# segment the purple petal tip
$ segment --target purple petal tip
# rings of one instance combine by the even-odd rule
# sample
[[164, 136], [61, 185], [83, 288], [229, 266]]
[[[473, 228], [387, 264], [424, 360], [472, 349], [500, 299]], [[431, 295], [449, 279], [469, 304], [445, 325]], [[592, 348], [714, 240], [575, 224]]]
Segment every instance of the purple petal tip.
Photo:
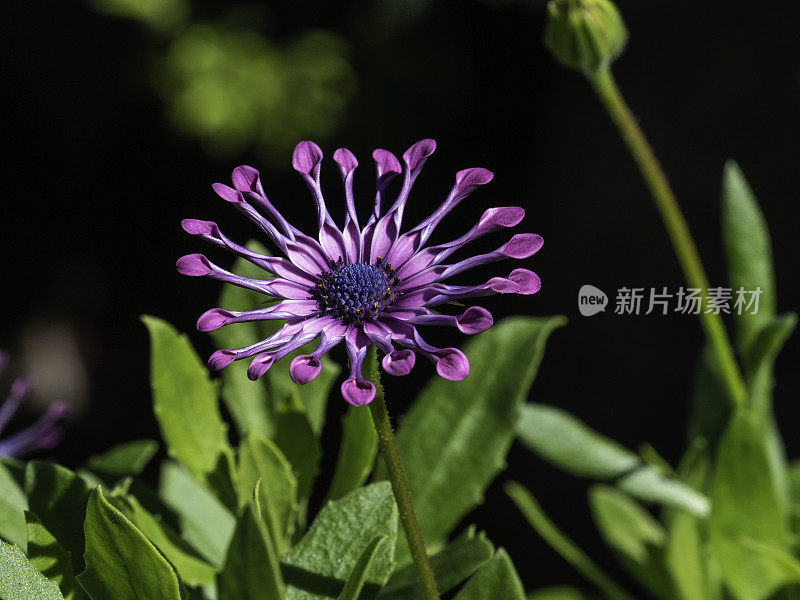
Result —
[[423, 139], [410, 147], [403, 155], [403, 159], [410, 171], [412, 171], [434, 153], [436, 148], [436, 142], [432, 139]]
[[233, 203], [238, 203], [243, 201], [243, 196], [239, 191], [221, 183], [212, 183], [212, 188], [218, 196], [227, 201]]
[[408, 374], [412, 369], [415, 363], [416, 358], [414, 352], [408, 349], [403, 349], [384, 356], [382, 363], [384, 371], [391, 375], [398, 376], [403, 376]]
[[470, 168], [458, 172], [456, 176], [456, 193], [464, 193], [470, 191], [478, 186], [487, 184], [492, 181], [494, 174], [490, 171], [483, 168]]
[[261, 353], [254, 358], [248, 368], [247, 375], [250, 380], [255, 381], [262, 377], [267, 372], [274, 362], [274, 356], [269, 353]]
[[345, 148], [340, 148], [335, 151], [333, 157], [335, 162], [338, 164], [343, 177], [345, 177], [353, 171], [358, 165], [358, 161], [352, 152]]
[[311, 174], [314, 169], [318, 166], [322, 159], [323, 155], [321, 149], [314, 142], [308, 141], [302, 141], [296, 147], [293, 154], [293, 158], [292, 162], [294, 169], [301, 173], [307, 174]]
[[199, 318], [197, 322], [197, 330], [204, 332], [208, 332], [213, 331], [227, 324], [233, 316], [230, 312], [224, 310], [219, 308], [214, 308], [207, 311], [202, 315]]
[[212, 272], [208, 259], [203, 254], [191, 254], [179, 258], [176, 264], [177, 269], [181, 274], [189, 276], [204, 276]]
[[524, 209], [520, 207], [497, 207], [488, 209], [484, 212], [478, 224], [478, 229], [483, 229], [497, 227], [501, 227], [506, 228], [513, 227], [520, 223], [524, 217], [525, 213]]
[[459, 330], [464, 333], [472, 335], [481, 333], [491, 327], [493, 323], [493, 318], [489, 311], [481, 307], [469, 307], [463, 314], [458, 317], [456, 322]]
[[509, 242], [503, 246], [502, 253], [509, 258], [521, 259], [526, 258], [536, 253], [543, 246], [543, 239], [538, 234], [518, 234], [513, 236]]
[[439, 353], [439, 359], [436, 364], [437, 373], [444, 378], [453, 381], [460, 381], [467, 377], [469, 373], [469, 362], [465, 355], [459, 350], [455, 348], [447, 348]]
[[526, 269], [516, 269], [510, 273], [508, 279], [515, 283], [519, 288], [516, 293], [524, 295], [530, 295], [538, 292], [541, 288], [541, 279], [534, 273]]
[[299, 385], [303, 385], [313, 380], [321, 372], [321, 361], [316, 357], [312, 355], [302, 355], [296, 357], [291, 361], [289, 370], [292, 380]]
[[259, 179], [259, 172], [253, 167], [243, 165], [234, 169], [232, 176], [233, 183], [236, 190], [243, 192], [249, 192], [256, 191]]
[[348, 379], [341, 384], [341, 392], [346, 401], [352, 405], [357, 406], [362, 406], [367, 404], [373, 400], [375, 396], [375, 387], [371, 382], [364, 380]]
[[379, 183], [382, 183], [389, 180], [402, 172], [402, 168], [399, 161], [391, 152], [381, 149], [376, 149], [372, 155], [374, 162], [375, 160]]
[[214, 222], [197, 219], [185, 219], [181, 221], [181, 226], [184, 231], [192, 235], [211, 235], [217, 230], [217, 226]]
[[212, 370], [219, 370], [225, 367], [235, 360], [236, 356], [235, 352], [228, 350], [218, 350], [212, 354], [208, 361], [208, 367]]

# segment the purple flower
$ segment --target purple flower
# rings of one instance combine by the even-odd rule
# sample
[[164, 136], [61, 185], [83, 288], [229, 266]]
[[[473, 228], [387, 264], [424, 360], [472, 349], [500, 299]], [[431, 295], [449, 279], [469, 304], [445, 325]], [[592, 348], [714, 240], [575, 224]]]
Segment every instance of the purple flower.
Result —
[[[57, 402], [52, 404], [46, 413], [32, 425], [18, 432], [0, 440], [0, 456], [18, 457], [39, 450], [47, 450], [56, 446], [63, 437], [63, 432], [59, 423], [68, 415], [68, 408], [64, 403]], [[0, 435], [19, 408], [30, 386], [30, 382], [23, 377], [15, 380], [7, 398], [0, 406]], [[0, 375], [8, 364], [8, 354], [0, 350]]]
[[[533, 294], [541, 288], [539, 277], [527, 269], [514, 269], [505, 277], [494, 277], [479, 285], [451, 285], [443, 282], [471, 268], [506, 258], [520, 259], [529, 257], [541, 248], [543, 240], [536, 234], [517, 234], [495, 251], [452, 262], [446, 262], [460, 248], [483, 235], [519, 224], [525, 214], [521, 207], [497, 207], [486, 210], [478, 222], [457, 240], [432, 246], [425, 245], [442, 219], [476, 188], [490, 182], [494, 174], [484, 168], [470, 168], [457, 173], [454, 186], [442, 204], [418, 225], [401, 234], [404, 209], [415, 179], [437, 144], [428, 138], [413, 145], [403, 156], [404, 170], [393, 153], [379, 149], [372, 154], [377, 167], [377, 190], [373, 209], [364, 227], [358, 225], [352, 179], [358, 163], [351, 151], [341, 148], [333, 154], [345, 184], [346, 212], [343, 230], [338, 228], [327, 210], [320, 183], [321, 150], [314, 142], [302, 141], [294, 150], [293, 165], [310, 188], [316, 206], [318, 239], [305, 235], [284, 219], [265, 195], [257, 170], [243, 165], [233, 171], [233, 188], [217, 183], [212, 189], [261, 228], [285, 257], [272, 257], [253, 252], [228, 239], [213, 222], [191, 219], [182, 221], [183, 230], [247, 259], [270, 274], [266, 279], [244, 278], [219, 267], [200, 254], [185, 255], [176, 262], [179, 273], [192, 276], [206, 276], [265, 294], [278, 302], [267, 307], [241, 312], [214, 307], [199, 318], [197, 328], [209, 332], [227, 324], [263, 320], [281, 320], [286, 322], [274, 335], [248, 347], [214, 352], [209, 361], [211, 369], [221, 369], [233, 361], [252, 357], [247, 376], [255, 381], [282, 357], [318, 338], [316, 350], [292, 359], [289, 372], [296, 383], [305, 384], [317, 376], [321, 368], [320, 357], [344, 340], [350, 366], [349, 376], [340, 388], [349, 403], [363, 406], [375, 397], [374, 385], [362, 377], [362, 362], [371, 343], [384, 353], [381, 366], [390, 375], [405, 375], [413, 368], [416, 352], [434, 361], [438, 374], [449, 380], [462, 380], [469, 372], [469, 362], [458, 348], [436, 348], [423, 341], [417, 325], [451, 325], [468, 334], [480, 333], [494, 322], [490, 313], [482, 307], [470, 307], [458, 316], [440, 314], [431, 308], [453, 301], [499, 293]], [[402, 174], [402, 188], [387, 210], [386, 189], [391, 180]]]

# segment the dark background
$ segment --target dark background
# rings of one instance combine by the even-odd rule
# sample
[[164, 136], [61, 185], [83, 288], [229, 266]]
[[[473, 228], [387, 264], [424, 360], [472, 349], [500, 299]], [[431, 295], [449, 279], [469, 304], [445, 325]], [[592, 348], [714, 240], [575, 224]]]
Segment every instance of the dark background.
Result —
[[[673, 464], [681, 456], [692, 369], [702, 340], [698, 322], [689, 316], [579, 316], [576, 298], [580, 285], [591, 282], [613, 296], [620, 286], [677, 288], [683, 283], [672, 250], [645, 187], [612, 126], [582, 78], [555, 65], [541, 46], [544, 4], [433, 1], [416, 17], [385, 28], [368, 2], [273, 2], [265, 10], [268, 33], [279, 38], [311, 26], [335, 29], [348, 39], [359, 88], [336, 135], [322, 146], [328, 157], [343, 144], [360, 158], [361, 210], [368, 210], [372, 185], [371, 149], [382, 146], [399, 154], [419, 138], [432, 137], [440, 143], [411, 196], [408, 221], [424, 216], [448, 192], [455, 170], [482, 165], [496, 172], [495, 182], [473, 195], [442, 227], [441, 238], [458, 235], [489, 205], [519, 204], [527, 208], [526, 229], [543, 235], [546, 244], [530, 263], [544, 283], [536, 296], [492, 298], [486, 303], [495, 316], [567, 314], [571, 323], [552, 337], [531, 398], [564, 408], [632, 448], [647, 440]], [[223, 261], [227, 259], [180, 231], [180, 218], [195, 217], [219, 221], [231, 238], [243, 240], [257, 232], [210, 191], [212, 181], [228, 181], [231, 168], [240, 162], [262, 167], [251, 153], [223, 161], [210, 159], [196, 142], [172, 131], [147, 80], [148, 36], [137, 23], [101, 16], [74, 2], [8, 2], [2, 23], [3, 127], [2, 268], [0, 346], [19, 354], [27, 331], [51, 331], [72, 331], [86, 376], [85, 407], [72, 418], [57, 457], [72, 467], [88, 455], [125, 440], [158, 435], [149, 402], [147, 337], [137, 317], [144, 312], [161, 316], [187, 332], [204, 356], [212, 351], [208, 337], [193, 331], [197, 315], [215, 304], [220, 287], [211, 281], [182, 279], [173, 269], [176, 257], [196, 250]], [[792, 2], [620, 1], [631, 35], [629, 47], [614, 69], [621, 87], [667, 171], [693, 231], [713, 285], [726, 285], [719, 229], [720, 175], [726, 158], [738, 160], [757, 195], [771, 228], [781, 313], [800, 306], [800, 278], [797, 267], [797, 163], [800, 147], [800, 5]], [[500, 481], [510, 477], [529, 486], [558, 523], [605, 567], [616, 572], [594, 531], [586, 506], [585, 483], [558, 472], [515, 445]], [[469, 518], [509, 550], [528, 588], [577, 580], [570, 568], [538, 539], [495, 483], [488, 492], [486, 505]], [[311, 202], [286, 153], [283, 163], [261, 170], [271, 200], [298, 224], [311, 228]], [[776, 409], [791, 457], [800, 453], [792, 428], [797, 417], [799, 337], [793, 336], [777, 364]], [[409, 404], [407, 381], [392, 381], [386, 390], [396, 415]], [[330, 161], [322, 173], [334, 214], [341, 196], [338, 176]], [[336, 394], [330, 403], [329, 424], [334, 425], [345, 407]], [[421, 362], [410, 385], [420, 385], [433, 371]], [[207, 2], [200, 8], [211, 16], [219, 8]], [[335, 443], [336, 427], [328, 426], [327, 443]]]

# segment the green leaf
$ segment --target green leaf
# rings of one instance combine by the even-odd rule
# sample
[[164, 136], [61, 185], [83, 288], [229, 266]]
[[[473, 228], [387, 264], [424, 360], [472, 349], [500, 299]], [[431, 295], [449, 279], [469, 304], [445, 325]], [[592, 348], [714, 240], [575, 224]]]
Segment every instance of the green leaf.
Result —
[[700, 523], [698, 518], [684, 512], [677, 512], [670, 521], [667, 527], [668, 535], [664, 553], [664, 564], [671, 576], [673, 584], [679, 598], [683, 600], [712, 600], [719, 597], [715, 592], [710, 579], [710, 567], [707, 554], [704, 549]]
[[[398, 445], [424, 537], [428, 544], [435, 544], [445, 537], [464, 515], [481, 502], [486, 487], [503, 468], [506, 454], [512, 442], [520, 408], [527, 395], [543, 356], [545, 343], [551, 332], [566, 323], [561, 316], [546, 318], [510, 318], [496, 324], [491, 329], [470, 341], [463, 350], [470, 362], [470, 375], [465, 382], [454, 382], [435, 377], [423, 390], [401, 423], [397, 437]], [[403, 542], [398, 549], [407, 558], [407, 546]]]
[[486, 600], [492, 598], [507, 600], [525, 600], [524, 590], [514, 567], [505, 551], [501, 548], [497, 553], [474, 574], [455, 598], [455, 600]]
[[569, 413], [554, 407], [533, 403], [529, 403], [523, 406], [517, 429], [518, 438], [527, 448], [549, 462], [574, 475], [606, 481], [614, 481], [619, 488], [643, 501], [678, 507], [700, 516], [706, 515], [709, 509], [707, 498], [679, 481], [664, 476], [634, 453], [608, 438], [592, 430]]
[[280, 407], [276, 414], [275, 420], [278, 427], [274, 437], [274, 442], [291, 464], [297, 481], [298, 497], [304, 506], [311, 493], [314, 481], [319, 471], [319, 464], [322, 454], [320, 443], [299, 400], [295, 394], [292, 400], [293, 404]]
[[740, 288], [750, 291], [761, 288], [758, 313], [732, 311], [736, 328], [737, 347], [741, 351], [747, 347], [755, 335], [776, 315], [776, 296], [770, 237], [766, 222], [753, 193], [735, 161], [728, 161], [725, 166], [723, 177], [722, 204], [722, 229], [726, 255], [728, 260], [729, 282], [735, 292]]
[[566, 586], [553, 586], [545, 588], [541, 588], [532, 592], [527, 595], [527, 600], [584, 600], [585, 596], [578, 590], [574, 588]]
[[790, 543], [785, 506], [773, 482], [768, 445], [763, 430], [751, 414], [743, 411], [734, 416], [719, 445], [711, 490], [712, 508], [709, 519], [709, 547], [720, 569], [723, 581], [736, 600], [762, 600], [786, 583], [786, 573], [772, 561], [745, 548], [741, 541], [746, 538], [786, 552]]
[[596, 432], [569, 413], [555, 407], [534, 403], [526, 403], [522, 409], [517, 431], [518, 438], [529, 450], [568, 473], [581, 477], [603, 480], [611, 480], [642, 465], [641, 458], [615, 441]]
[[614, 551], [620, 562], [637, 580], [654, 594], [663, 598], [675, 598], [671, 588], [671, 581], [663, 566], [663, 548], [666, 538], [662, 525], [637, 503], [625, 494], [612, 487], [603, 485], [594, 485], [589, 492], [590, 505], [595, 522], [602, 537], [608, 546]]
[[571, 540], [558, 529], [545, 513], [533, 495], [524, 487], [514, 482], [508, 482], [504, 487], [506, 492], [523, 514], [528, 522], [538, 535], [582, 575], [586, 579], [597, 587], [605, 597], [620, 600], [631, 600], [630, 596], [595, 564], [590, 557]]
[[212, 494], [204, 487], [200, 485], [183, 469], [175, 463], [166, 462], [162, 467], [159, 488], [159, 496], [170, 509], [175, 512], [178, 518], [182, 535], [187, 542], [214, 566], [221, 567], [237, 521], [232, 513]]
[[24, 550], [26, 546], [26, 530], [24, 513], [28, 506], [27, 498], [10, 471], [4, 465], [0, 463], [0, 537], [11, 543], [19, 546]]
[[342, 420], [342, 440], [332, 482], [327, 495], [327, 500], [336, 500], [363, 484], [374, 466], [377, 449], [377, 438], [368, 407], [362, 407], [350, 406]]
[[77, 579], [93, 600], [180, 600], [181, 596], [179, 581], [171, 566], [139, 530], [103, 497], [100, 487], [93, 491], [88, 503], [85, 523], [86, 545], [86, 569]]
[[381, 586], [385, 584], [393, 569], [393, 556], [398, 523], [396, 506], [390, 484], [385, 481], [355, 490], [337, 501], [329, 502], [319, 513], [305, 536], [284, 560], [284, 579], [289, 585], [287, 599], [292, 600], [310, 600], [337, 597], [346, 581], [356, 566], [363, 550], [376, 536], [388, 536], [388, 543], [381, 545], [368, 571], [360, 600], [373, 599]]
[[153, 515], [139, 503], [134, 496], [126, 496], [120, 500], [124, 507], [124, 512], [129, 519], [156, 547], [172, 565], [177, 572], [181, 580], [190, 586], [209, 585], [214, 583], [217, 571], [214, 567], [199, 557], [186, 541], [182, 540], [179, 535], [159, 518]]
[[72, 566], [70, 553], [65, 550], [45, 527], [35, 514], [26, 512], [25, 516], [27, 527], [27, 556], [35, 568], [49, 579], [57, 584], [65, 600], [80, 600], [84, 598], [83, 592], [76, 580]]
[[254, 499], [245, 508], [239, 519], [227, 553], [224, 566], [218, 577], [218, 600], [283, 600], [286, 596], [276, 550]]
[[257, 480], [261, 480], [261, 499], [262, 514], [273, 545], [279, 556], [285, 552], [288, 539], [293, 533], [297, 508], [297, 482], [293, 474], [291, 465], [274, 443], [260, 437], [251, 431], [245, 438], [239, 448], [239, 463], [238, 492], [241, 505], [250, 503]]
[[45, 462], [33, 461], [27, 464], [25, 476], [25, 490], [29, 500], [29, 510], [39, 518], [45, 527], [71, 556], [73, 571], [77, 573], [83, 569], [84, 531], [83, 524], [90, 492], [84, 481], [74, 473], [63, 467]]
[[745, 374], [750, 392], [752, 405], [758, 413], [764, 415], [765, 419], [769, 417], [772, 410], [773, 366], [778, 354], [787, 338], [792, 334], [797, 322], [797, 315], [792, 312], [772, 318], [756, 334], [743, 357]]
[[[719, 578], [712, 575], [712, 570], [705, 544], [706, 522], [684, 511], [673, 509], [665, 513], [665, 522], [667, 530], [667, 539], [664, 551], [664, 564], [671, 577], [677, 596], [683, 600], [716, 600], [721, 597], [721, 592]], [[678, 477], [694, 489], [700, 490], [706, 488], [711, 468], [711, 460], [707, 442], [701, 438], [696, 438], [685, 453], [678, 466]]]
[[694, 372], [694, 380], [692, 385], [689, 416], [686, 437], [690, 440], [701, 438], [705, 439], [715, 448], [730, 419], [732, 413], [728, 393], [724, 387], [721, 373], [716, 357], [709, 346], [705, 344], [698, 358]]
[[357, 600], [365, 583], [367, 574], [380, 548], [389, 540], [388, 536], [382, 535], [375, 537], [365, 548], [362, 553], [352, 572], [348, 578], [343, 589], [337, 600]]
[[186, 336], [178, 333], [168, 322], [150, 316], [143, 316], [142, 320], [147, 327], [151, 337], [151, 381], [155, 414], [170, 456], [180, 462], [196, 479], [209, 487], [229, 508], [237, 505], [230, 478], [233, 462], [233, 455], [227, 439], [227, 427], [223, 421], [219, 409], [216, 386], [210, 380], [208, 371], [197, 355]]
[[[430, 560], [440, 594], [443, 594], [454, 588], [466, 579], [494, 555], [495, 549], [483, 533], [476, 535], [470, 533], [460, 537], [432, 556]], [[414, 564], [408, 564], [392, 574], [389, 580], [378, 596], [379, 600], [422, 600], [423, 596]]]
[[64, 600], [56, 583], [50, 581], [36, 569], [34, 565], [28, 560], [20, 548], [6, 543], [0, 540], [0, 578], [0, 599], [5, 600]]
[[107, 475], [119, 477], [140, 475], [143, 470], [158, 450], [159, 444], [155, 440], [144, 440], [131, 441], [121, 444], [102, 454], [90, 457], [88, 464], [89, 469], [102, 475]]

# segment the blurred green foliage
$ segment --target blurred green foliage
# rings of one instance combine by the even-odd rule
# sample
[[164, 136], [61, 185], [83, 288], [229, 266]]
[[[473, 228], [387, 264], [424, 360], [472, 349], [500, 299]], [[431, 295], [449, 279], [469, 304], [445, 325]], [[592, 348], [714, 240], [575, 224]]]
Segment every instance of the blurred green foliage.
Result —
[[276, 164], [299, 139], [312, 138], [323, 140], [335, 131], [356, 89], [356, 75], [348, 59], [347, 42], [335, 32], [324, 30], [301, 31], [288, 40], [272, 40], [257, 28], [264, 16], [249, 14], [243, 19], [235, 6], [215, 20], [199, 20], [194, 17], [190, 0], [90, 0], [91, 6], [100, 13], [136, 20], [152, 33], [147, 39], [152, 48], [149, 68], [154, 89], [164, 103], [165, 115], [173, 128], [198, 141], [211, 157], [228, 159], [249, 150], [256, 150], [263, 161]]

